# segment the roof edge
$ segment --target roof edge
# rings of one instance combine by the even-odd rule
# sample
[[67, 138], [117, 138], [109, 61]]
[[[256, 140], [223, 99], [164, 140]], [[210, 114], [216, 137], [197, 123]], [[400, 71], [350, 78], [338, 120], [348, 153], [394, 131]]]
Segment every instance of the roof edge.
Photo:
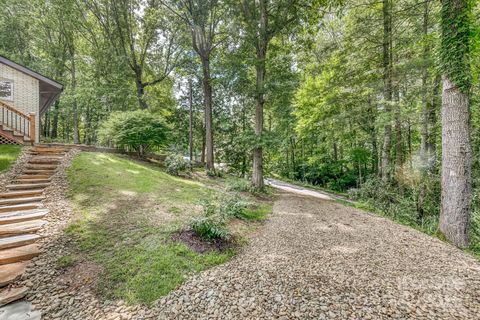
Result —
[[0, 55], [0, 63], [3, 63], [17, 70], [30, 76], [53, 86], [59, 89], [59, 90], [63, 90], [64, 86], [60, 83], [54, 80], [40, 74], [36, 72], [31, 69], [21, 65], [5, 57]]

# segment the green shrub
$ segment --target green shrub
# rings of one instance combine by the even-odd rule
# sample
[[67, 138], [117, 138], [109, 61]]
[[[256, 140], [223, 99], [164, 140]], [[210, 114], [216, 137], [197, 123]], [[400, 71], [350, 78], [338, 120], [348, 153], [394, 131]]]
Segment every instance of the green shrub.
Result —
[[167, 139], [168, 126], [162, 118], [147, 111], [137, 110], [138, 111], [122, 112], [113, 113], [101, 126], [98, 133], [99, 141], [102, 145], [106, 145], [120, 148], [129, 151], [135, 151], [139, 156], [143, 156], [154, 149], [157, 149], [165, 144]]
[[181, 154], [172, 154], [167, 156], [165, 160], [166, 172], [172, 175], [179, 175], [180, 172], [183, 172], [187, 170], [189, 166], [189, 162], [186, 160], [184, 158]]
[[195, 218], [190, 222], [190, 227], [196, 234], [205, 239], [210, 241], [217, 240], [228, 240], [231, 238], [231, 234], [229, 230], [226, 226], [226, 222], [223, 218], [214, 215], [214, 216], [203, 217]]
[[219, 212], [226, 217], [244, 218], [242, 217], [246, 209], [250, 204], [240, 196], [237, 193], [233, 195], [226, 195], [221, 198], [219, 204]]
[[246, 192], [251, 192], [255, 191], [250, 181], [245, 179], [239, 178], [241, 179], [232, 179], [227, 182], [227, 186], [226, 187], [227, 191]]

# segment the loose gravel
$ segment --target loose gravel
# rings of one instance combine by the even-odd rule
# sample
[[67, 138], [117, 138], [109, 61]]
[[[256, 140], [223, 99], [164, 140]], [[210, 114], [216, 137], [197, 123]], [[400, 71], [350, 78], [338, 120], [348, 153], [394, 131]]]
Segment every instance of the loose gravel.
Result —
[[64, 236], [63, 230], [72, 215], [72, 208], [65, 197], [67, 190], [65, 171], [76, 151], [71, 151], [65, 159], [46, 195], [45, 206], [52, 210], [47, 218], [50, 223], [44, 231], [44, 253], [35, 259], [24, 280], [31, 290], [27, 298], [43, 315], [44, 319], [230, 319], [480, 319], [480, 263], [465, 253], [434, 238], [371, 214], [333, 202], [303, 195], [281, 193], [274, 205], [274, 213], [262, 229], [240, 253], [228, 263], [213, 268], [191, 278], [177, 289], [161, 299], [151, 309], [144, 306], [127, 306], [121, 301], [105, 301], [97, 296], [86, 278], [90, 275], [93, 279], [100, 270], [82, 263], [86, 270], [78, 270], [78, 283], [66, 281], [65, 270], [56, 268], [58, 258], [71, 252], [68, 238]]
[[282, 194], [274, 206], [274, 214], [259, 236], [236, 258], [228, 263], [205, 272], [190, 280], [158, 303], [159, 319], [476, 319], [480, 319], [480, 264], [470, 256], [457, 249], [434, 238], [379, 217], [329, 201], [298, 195]]

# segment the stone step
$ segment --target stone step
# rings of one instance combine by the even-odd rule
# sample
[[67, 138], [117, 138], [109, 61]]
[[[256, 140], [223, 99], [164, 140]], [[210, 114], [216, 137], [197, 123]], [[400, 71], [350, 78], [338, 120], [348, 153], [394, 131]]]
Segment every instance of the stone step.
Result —
[[2, 224], [3, 225], [22, 222], [27, 221], [41, 219], [47, 215], [49, 211], [45, 209], [40, 209], [38, 210], [34, 210], [20, 211], [4, 213], [0, 213], [0, 228]]
[[24, 174], [17, 177], [19, 179], [25, 180], [38, 179], [49, 179], [51, 176], [51, 174]]
[[15, 281], [21, 277], [21, 276], [25, 271], [28, 262], [17, 262], [19, 263], [14, 263], [0, 266], [0, 287], [3, 287]]
[[0, 206], [0, 213], [10, 212], [17, 211], [22, 211], [34, 209], [37, 209], [41, 207], [41, 203], [28, 203], [24, 204], [12, 205], [4, 206]]
[[41, 253], [37, 244], [32, 244], [24, 246], [9, 249], [1, 250], [0, 253], [0, 265], [2, 265], [19, 262], [23, 261], [27, 261], [37, 256]]
[[13, 182], [13, 183], [18, 184], [23, 184], [40, 183], [49, 183], [51, 180], [47, 178], [48, 179], [15, 179]]
[[1, 320], [41, 320], [42, 315], [40, 311], [34, 309], [30, 302], [23, 300], [19, 300], [21, 301], [16, 301], [2, 307], [0, 307], [0, 312]]
[[7, 189], [12, 190], [20, 190], [39, 189], [43, 189], [49, 186], [51, 184], [49, 183], [32, 183], [30, 184], [15, 184], [7, 185]]
[[1, 290], [0, 293], [0, 306], [3, 306], [7, 304], [23, 298], [27, 294], [28, 290], [26, 287], [18, 287], [16, 288], [6, 288]]
[[37, 231], [41, 229], [47, 222], [44, 220], [34, 220], [15, 223], [0, 225], [0, 236], [3, 237], [19, 235], [32, 233]]
[[14, 191], [4, 193], [0, 193], [0, 199], [9, 198], [28, 197], [33, 196], [37, 196], [42, 194], [43, 193], [43, 189], [32, 189], [28, 190]]
[[13, 237], [0, 238], [0, 250], [8, 249], [27, 245], [32, 244], [37, 240], [42, 238], [41, 236], [34, 234], [23, 234], [25, 235], [11, 236]]
[[40, 202], [44, 200], [46, 198], [43, 196], [35, 196], [33, 197], [11, 198], [0, 200], [0, 206], [5, 205], [11, 205], [29, 203]]

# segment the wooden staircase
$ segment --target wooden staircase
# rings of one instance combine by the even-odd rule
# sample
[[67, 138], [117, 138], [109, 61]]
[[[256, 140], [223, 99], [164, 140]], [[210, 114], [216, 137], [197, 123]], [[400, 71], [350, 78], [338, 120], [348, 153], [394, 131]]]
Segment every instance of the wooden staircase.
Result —
[[17, 144], [21, 145], [26, 144], [33, 144], [35, 141], [35, 130], [36, 117], [34, 113], [27, 115], [23, 113], [4, 101], [0, 101], [0, 144]]
[[52, 177], [64, 154], [68, 152], [68, 148], [43, 146], [34, 146], [30, 151], [31, 156], [24, 169], [7, 187], [7, 191], [0, 194], [0, 306], [23, 298], [27, 294], [28, 288], [16, 286], [15, 281], [21, 277], [24, 272], [29, 260], [37, 256], [41, 253], [39, 246], [35, 242], [42, 237], [36, 234], [47, 222], [43, 218], [49, 213], [48, 209], [44, 209], [42, 203], [44, 199], [43, 190], [50, 185]]

